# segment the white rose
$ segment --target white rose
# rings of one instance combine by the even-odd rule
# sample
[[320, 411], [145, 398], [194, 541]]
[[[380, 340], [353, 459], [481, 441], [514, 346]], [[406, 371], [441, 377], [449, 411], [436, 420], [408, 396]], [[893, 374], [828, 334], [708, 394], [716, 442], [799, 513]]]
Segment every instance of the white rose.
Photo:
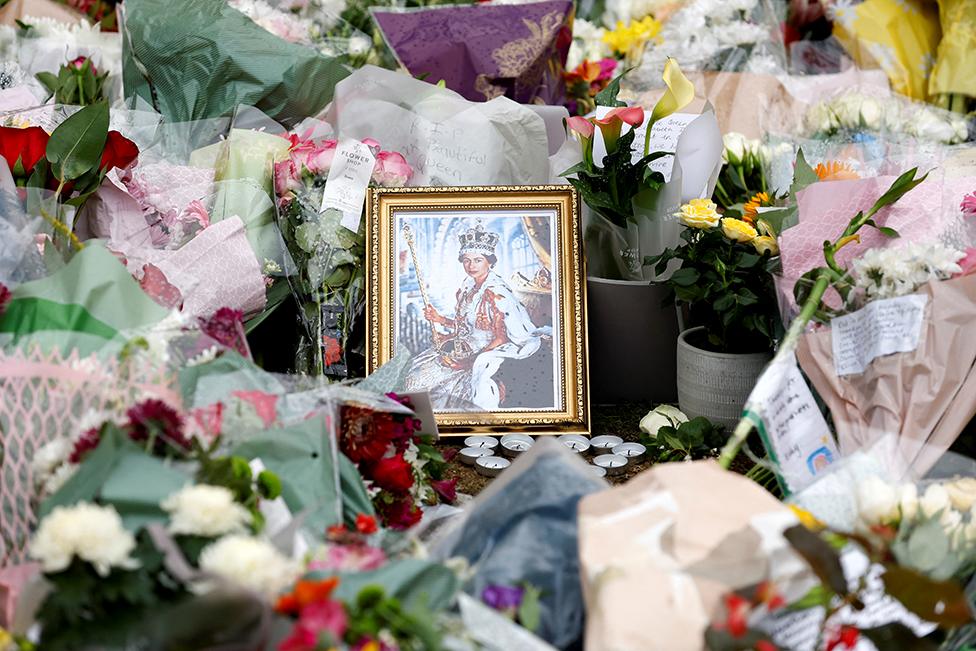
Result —
[[55, 507], [49, 515], [42, 520], [30, 544], [30, 555], [42, 564], [45, 573], [54, 573], [66, 570], [75, 556], [91, 564], [100, 576], [107, 576], [113, 567], [132, 569], [138, 567], [138, 562], [129, 556], [136, 547], [134, 536], [123, 527], [121, 518], [114, 508], [100, 506], [89, 503], [79, 503], [70, 507]]
[[860, 108], [860, 123], [870, 130], [877, 130], [881, 128], [883, 113], [881, 104], [875, 98], [865, 98], [862, 102]]
[[951, 508], [943, 511], [939, 519], [939, 521], [945, 531], [951, 534], [962, 524], [962, 514]]
[[899, 505], [902, 518], [906, 520], [914, 520], [917, 516], [919, 507], [918, 502], [918, 492], [915, 484], [906, 484], [901, 487]]
[[651, 436], [656, 436], [660, 428], [664, 426], [671, 426], [676, 427], [680, 424], [689, 420], [687, 416], [677, 408], [671, 405], [662, 404], [649, 412], [640, 420], [640, 429]]
[[976, 502], [976, 478], [970, 477], [964, 477], [943, 485], [948, 493], [953, 507], [961, 511], [968, 511]]
[[931, 518], [937, 513], [944, 511], [950, 507], [950, 500], [949, 495], [945, 487], [940, 484], [931, 484], [926, 490], [919, 502], [919, 506], [922, 513], [925, 517]]
[[724, 147], [724, 154], [727, 161], [733, 164], [737, 164], [741, 162], [745, 155], [748, 144], [748, 140], [743, 134], [736, 132], [729, 132], [723, 137]]
[[866, 524], [871, 525], [896, 519], [899, 514], [899, 496], [895, 487], [875, 476], [870, 476], [857, 486], [857, 499], [860, 517]]
[[[224, 537], [204, 548], [200, 554], [199, 565], [201, 570], [212, 573], [271, 598], [288, 588], [298, 577], [301, 571], [300, 564], [280, 554], [270, 543], [253, 537], [235, 534]], [[197, 587], [198, 591], [204, 592], [210, 589], [210, 584], [204, 584]]]
[[225, 487], [201, 484], [186, 487], [166, 498], [161, 504], [162, 508], [170, 514], [169, 531], [176, 534], [216, 537], [231, 533], [245, 533], [252, 520], [252, 514], [234, 499], [233, 493]]

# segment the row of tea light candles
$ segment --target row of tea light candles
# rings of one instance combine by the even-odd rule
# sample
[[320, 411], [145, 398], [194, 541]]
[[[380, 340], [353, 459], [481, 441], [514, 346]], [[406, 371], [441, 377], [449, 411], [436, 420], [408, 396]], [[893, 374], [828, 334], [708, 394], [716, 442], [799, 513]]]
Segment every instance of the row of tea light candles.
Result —
[[[640, 443], [624, 442], [620, 437], [609, 435], [601, 435], [589, 439], [580, 435], [568, 434], [560, 436], [557, 440], [573, 451], [582, 455], [592, 451], [594, 455], [591, 466], [594, 473], [601, 477], [622, 473], [628, 465], [642, 460], [646, 452], [646, 447]], [[496, 456], [496, 450], [499, 446], [499, 440], [492, 436], [470, 436], [464, 439], [465, 447], [459, 452], [462, 462], [475, 466], [480, 475], [495, 477], [511, 464], [507, 457], [515, 457], [531, 448], [534, 441], [532, 437], [524, 434], [507, 434], [500, 439], [500, 446], [503, 456]]]

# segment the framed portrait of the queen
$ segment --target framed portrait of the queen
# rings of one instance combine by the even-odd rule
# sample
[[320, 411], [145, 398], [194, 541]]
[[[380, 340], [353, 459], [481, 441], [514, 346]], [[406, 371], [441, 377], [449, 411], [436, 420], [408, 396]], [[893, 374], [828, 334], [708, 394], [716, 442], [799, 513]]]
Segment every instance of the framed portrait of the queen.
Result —
[[522, 186], [518, 187], [458, 187], [377, 189], [370, 192], [367, 204], [367, 374], [395, 357], [402, 366], [402, 385], [407, 392], [427, 391], [442, 435], [460, 435], [475, 432], [584, 433], [589, 431], [585, 297], [579, 197], [571, 186]]

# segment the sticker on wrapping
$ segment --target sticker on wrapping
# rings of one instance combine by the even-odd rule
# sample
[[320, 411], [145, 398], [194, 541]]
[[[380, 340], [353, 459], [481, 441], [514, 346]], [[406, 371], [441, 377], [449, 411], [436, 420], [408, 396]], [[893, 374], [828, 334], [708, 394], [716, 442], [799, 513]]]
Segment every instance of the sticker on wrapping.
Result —
[[831, 320], [832, 343], [835, 371], [838, 376], [862, 373], [875, 358], [899, 352], [910, 352], [916, 350], [919, 344], [927, 297], [923, 293], [895, 298], [878, 300], [855, 312]]
[[750, 395], [744, 413], [757, 427], [771, 457], [779, 467], [779, 473], [789, 492], [796, 492], [809, 484], [840, 456], [829, 428], [797, 366], [795, 357], [791, 355], [787, 360], [772, 364], [765, 370]]
[[[841, 554], [840, 559], [845, 575], [852, 590], [857, 589], [860, 577], [865, 577], [865, 587], [860, 592], [864, 608], [856, 611], [849, 606], [844, 606], [830, 619], [833, 625], [838, 626], [846, 624], [862, 630], [874, 628], [897, 622], [907, 627], [920, 638], [932, 633], [938, 626], [923, 620], [908, 610], [898, 601], [885, 592], [882, 576], [884, 571], [883, 565], [872, 564], [861, 550], [853, 546], [847, 546]], [[790, 649], [797, 651], [815, 651], [822, 629], [824, 610], [821, 606], [797, 611], [784, 609], [759, 621], [756, 626], [770, 635], [777, 648]], [[854, 651], [881, 651], [863, 634], [857, 641]]]
[[324, 374], [331, 377], [348, 377], [345, 352], [342, 347], [342, 327], [345, 316], [344, 306], [326, 304], [321, 306], [321, 339], [319, 343], [324, 369]]
[[[677, 151], [678, 142], [686, 127], [697, 118], [699, 114], [681, 113], [675, 113], [657, 121], [652, 128], [650, 142], [649, 153], [661, 151], [673, 154]], [[644, 157], [644, 145], [646, 134], [646, 125], [651, 115], [650, 111], [645, 111], [645, 119], [641, 126], [637, 127], [633, 144], [633, 161], [636, 162]], [[675, 156], [671, 155], [659, 158], [651, 162], [649, 166], [652, 170], [661, 172], [664, 176], [666, 181], [670, 181], [674, 164]], [[594, 159], [601, 163], [606, 151], [601, 135], [596, 141], [594, 149]], [[603, 118], [612, 109], [608, 107], [597, 107], [596, 118]]]
[[341, 225], [353, 232], [358, 232], [367, 190], [375, 164], [375, 158], [370, 148], [364, 143], [354, 140], [342, 140], [338, 144], [323, 193], [321, 211], [328, 209], [336, 209], [342, 213]]

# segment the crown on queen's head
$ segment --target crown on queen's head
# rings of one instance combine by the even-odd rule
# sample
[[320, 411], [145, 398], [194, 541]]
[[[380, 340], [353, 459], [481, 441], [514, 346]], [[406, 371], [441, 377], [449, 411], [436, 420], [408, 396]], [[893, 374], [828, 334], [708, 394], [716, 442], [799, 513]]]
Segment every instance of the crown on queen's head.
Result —
[[461, 246], [460, 253], [477, 252], [487, 255], [494, 255], [496, 246], [500, 238], [498, 234], [484, 230], [481, 223], [459, 234], [458, 238]]

